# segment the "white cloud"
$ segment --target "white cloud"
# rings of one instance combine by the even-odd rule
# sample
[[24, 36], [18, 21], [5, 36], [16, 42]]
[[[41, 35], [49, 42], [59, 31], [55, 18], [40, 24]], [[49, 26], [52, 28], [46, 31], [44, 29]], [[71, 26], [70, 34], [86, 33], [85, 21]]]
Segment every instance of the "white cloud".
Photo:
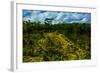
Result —
[[88, 22], [88, 19], [86, 18], [84, 18], [80, 21], [83, 22]]
[[54, 19], [57, 20], [61, 20], [64, 14], [65, 13], [62, 12], [58, 13], [56, 18]]
[[27, 21], [30, 20], [31, 22], [31, 18], [27, 16], [28, 17], [23, 17], [23, 21]]
[[82, 14], [75, 13], [71, 13], [70, 18], [73, 19], [80, 19], [82, 16]]

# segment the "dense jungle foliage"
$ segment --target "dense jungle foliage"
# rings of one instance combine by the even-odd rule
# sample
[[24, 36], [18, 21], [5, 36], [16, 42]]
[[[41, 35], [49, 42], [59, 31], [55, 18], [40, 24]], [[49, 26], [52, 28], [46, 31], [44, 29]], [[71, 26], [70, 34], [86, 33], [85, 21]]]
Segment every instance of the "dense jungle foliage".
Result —
[[37, 22], [23, 21], [23, 62], [33, 62], [50, 61], [56, 61], [73, 60], [81, 60], [90, 59], [91, 57], [91, 24], [85, 23], [66, 23], [52, 24], [48, 22], [43, 23]]

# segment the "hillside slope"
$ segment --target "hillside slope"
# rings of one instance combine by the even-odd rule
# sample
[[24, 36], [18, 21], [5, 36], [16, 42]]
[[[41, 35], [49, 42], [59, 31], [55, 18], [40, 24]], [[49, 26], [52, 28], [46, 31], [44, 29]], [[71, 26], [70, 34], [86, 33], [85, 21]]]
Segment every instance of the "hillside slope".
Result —
[[29, 53], [29, 52], [33, 54], [32, 56], [27, 55], [25, 56], [24, 57], [24, 62], [33, 62], [37, 61], [35, 62], [40, 61], [53, 61], [57, 60], [55, 61], [64, 60], [75, 60], [86, 59], [86, 58], [88, 54], [88, 52], [83, 49], [82, 49], [76, 45], [69, 39], [62, 34], [61, 34], [57, 32], [47, 32], [49, 33], [44, 33], [42, 37], [43, 38], [41, 38], [34, 43], [36, 45], [32, 46], [36, 48], [32, 49], [31, 50], [31, 51], [25, 53]]

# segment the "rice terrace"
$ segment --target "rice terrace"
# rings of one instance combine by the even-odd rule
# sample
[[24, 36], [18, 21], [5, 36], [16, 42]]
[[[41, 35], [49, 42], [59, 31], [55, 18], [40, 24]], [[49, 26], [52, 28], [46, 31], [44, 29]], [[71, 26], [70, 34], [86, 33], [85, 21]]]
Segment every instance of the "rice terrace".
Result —
[[23, 21], [22, 20], [23, 24], [23, 62], [36, 62], [53, 61], [60, 61], [77, 60], [82, 60], [91, 59], [91, 13], [79, 12], [70, 12], [56, 11], [52, 11], [34, 10], [23, 10], [23, 17], [22, 15]]

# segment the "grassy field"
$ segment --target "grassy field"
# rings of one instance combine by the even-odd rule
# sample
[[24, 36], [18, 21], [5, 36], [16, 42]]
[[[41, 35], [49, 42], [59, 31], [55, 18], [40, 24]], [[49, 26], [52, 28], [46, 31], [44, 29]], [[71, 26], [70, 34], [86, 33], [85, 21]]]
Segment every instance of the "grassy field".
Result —
[[35, 62], [52, 61], [62, 61], [67, 60], [65, 61], [70, 60], [78, 60], [91, 59], [91, 24], [85, 23], [65, 23], [53, 24], [55, 25], [48, 23], [33, 22], [27, 21], [23, 21], [23, 62]]

